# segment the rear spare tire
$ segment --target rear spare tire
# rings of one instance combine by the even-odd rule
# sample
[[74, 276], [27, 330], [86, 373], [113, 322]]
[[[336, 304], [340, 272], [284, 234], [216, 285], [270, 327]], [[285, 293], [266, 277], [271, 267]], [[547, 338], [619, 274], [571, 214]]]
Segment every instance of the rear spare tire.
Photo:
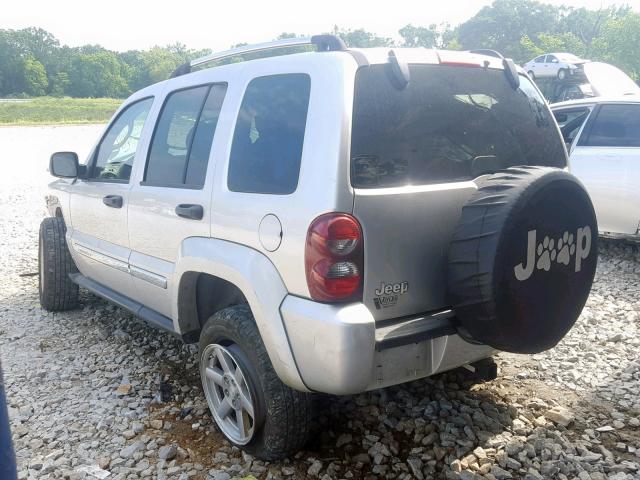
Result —
[[592, 203], [582, 184], [571, 174], [563, 170], [545, 167], [523, 166], [508, 169], [477, 180], [478, 189], [463, 208], [449, 251], [448, 286], [450, 299], [457, 316], [461, 335], [471, 340], [513, 353], [536, 353], [553, 347], [571, 328], [579, 316], [589, 294], [597, 265], [597, 223]]

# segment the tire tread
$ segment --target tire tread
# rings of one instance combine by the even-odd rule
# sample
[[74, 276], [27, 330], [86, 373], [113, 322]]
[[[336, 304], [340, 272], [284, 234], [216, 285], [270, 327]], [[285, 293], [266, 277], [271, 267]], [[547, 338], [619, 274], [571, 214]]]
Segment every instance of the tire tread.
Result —
[[42, 259], [39, 252], [39, 277], [42, 277], [40, 263], [44, 261], [44, 278], [39, 278], [39, 292], [40, 304], [45, 310], [54, 312], [70, 310], [76, 307], [78, 303], [78, 287], [71, 279], [69, 275], [78, 271], [68, 249], [65, 236], [66, 230], [63, 218], [57, 217], [48, 217], [41, 222], [39, 236], [39, 240], [42, 244]]
[[[309, 436], [309, 428], [313, 418], [312, 394], [297, 391], [282, 383], [273, 367], [248, 304], [241, 304], [224, 309], [214, 314], [206, 323], [201, 334], [200, 352], [221, 332], [231, 332], [241, 339], [243, 349], [248, 356], [255, 359], [257, 364], [253, 366], [257, 371], [265, 397], [266, 409], [264, 423], [254, 439], [247, 445], [240, 447], [260, 459], [271, 461], [285, 458], [294, 454], [306, 444]], [[253, 350], [247, 353], [247, 346]]]

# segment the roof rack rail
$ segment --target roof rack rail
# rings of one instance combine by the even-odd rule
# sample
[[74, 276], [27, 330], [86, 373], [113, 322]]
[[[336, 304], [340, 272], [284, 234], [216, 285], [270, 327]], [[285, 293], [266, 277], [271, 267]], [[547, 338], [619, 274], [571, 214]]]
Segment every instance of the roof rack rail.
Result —
[[211, 54], [191, 61], [181, 65], [171, 74], [171, 78], [190, 73], [194, 67], [231, 57], [249, 53], [253, 53], [284, 48], [308, 45], [315, 45], [317, 51], [343, 51], [347, 50], [346, 45], [340, 37], [329, 34], [311, 36], [309, 37], [302, 37], [282, 39], [270, 42], [243, 46]]

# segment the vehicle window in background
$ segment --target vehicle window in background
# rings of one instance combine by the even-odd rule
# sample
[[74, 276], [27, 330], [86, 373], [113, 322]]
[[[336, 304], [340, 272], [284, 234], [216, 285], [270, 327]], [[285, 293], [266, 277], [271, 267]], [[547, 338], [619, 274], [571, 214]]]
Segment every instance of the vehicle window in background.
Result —
[[255, 78], [248, 85], [242, 102], [235, 129], [229, 162], [228, 187], [230, 191], [272, 194], [288, 194], [294, 192], [298, 182], [310, 92], [310, 77], [306, 74], [284, 74]]
[[580, 142], [580, 145], [591, 146], [624, 147], [640, 147], [640, 105], [632, 104], [612, 104], [608, 105], [602, 105], [590, 129], [589, 134], [584, 143]]
[[548, 55], [547, 58], [546, 62], [549, 63], [557, 63], [559, 62], [558, 58], [553, 55]]
[[554, 112], [554, 115], [559, 126], [564, 140], [566, 144], [570, 145], [586, 120], [590, 112], [590, 108], [578, 108], [580, 109], [563, 110]]
[[535, 63], [544, 63], [546, 58], [545, 55], [541, 55], [543, 56], [536, 57], [534, 60]]
[[566, 157], [561, 138], [544, 99], [526, 77], [520, 76], [520, 88], [514, 91], [502, 70], [438, 65], [410, 65], [411, 80], [405, 89], [399, 91], [389, 80], [388, 65], [373, 65], [357, 71], [352, 126], [351, 163], [352, 186], [369, 188], [432, 184], [473, 179], [479, 175], [517, 165], [543, 165], [561, 167], [566, 166]]
[[153, 101], [152, 97], [133, 103], [120, 113], [116, 120], [111, 124], [97, 149], [95, 163], [88, 178], [99, 180], [129, 180], [140, 136]]

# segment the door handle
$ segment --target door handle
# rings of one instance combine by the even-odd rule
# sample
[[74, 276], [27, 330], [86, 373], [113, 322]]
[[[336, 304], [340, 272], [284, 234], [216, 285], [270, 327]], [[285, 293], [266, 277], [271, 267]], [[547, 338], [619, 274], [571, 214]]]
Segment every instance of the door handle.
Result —
[[121, 208], [123, 204], [123, 197], [119, 195], [108, 195], [104, 197], [103, 198], [103, 203], [107, 206], [114, 208]]
[[181, 204], [175, 207], [175, 212], [179, 217], [197, 220], [201, 220], [203, 217], [203, 208], [201, 205], [193, 204]]

